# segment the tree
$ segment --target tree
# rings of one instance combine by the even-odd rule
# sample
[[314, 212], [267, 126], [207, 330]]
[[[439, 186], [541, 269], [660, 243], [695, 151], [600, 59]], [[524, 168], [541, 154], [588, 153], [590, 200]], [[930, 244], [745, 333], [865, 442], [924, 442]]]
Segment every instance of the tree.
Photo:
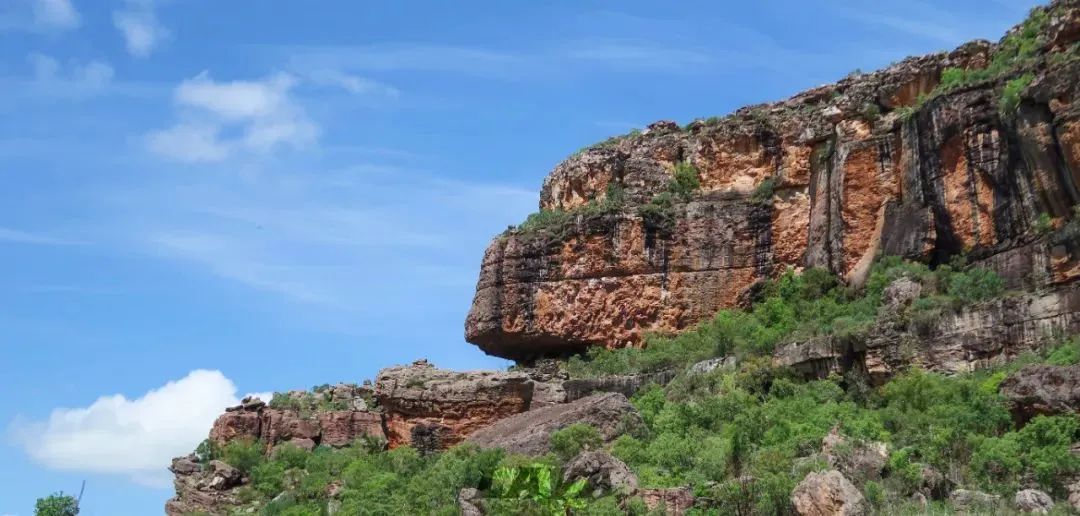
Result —
[[79, 512], [78, 503], [75, 497], [58, 492], [43, 498], [37, 499], [35, 506], [35, 516], [77, 516]]

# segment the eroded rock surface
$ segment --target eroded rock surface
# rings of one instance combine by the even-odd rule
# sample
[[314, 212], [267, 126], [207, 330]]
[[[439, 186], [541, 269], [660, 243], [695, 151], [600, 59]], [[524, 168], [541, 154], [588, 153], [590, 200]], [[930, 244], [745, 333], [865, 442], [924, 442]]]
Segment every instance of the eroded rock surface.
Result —
[[[650, 125], [645, 131], [589, 148], [558, 165], [543, 182], [540, 209], [569, 211], [606, 196], [612, 186], [623, 192], [624, 207], [604, 213], [578, 211], [567, 224], [548, 230], [511, 230], [495, 239], [484, 254], [476, 294], [465, 325], [466, 339], [488, 353], [522, 361], [579, 351], [589, 346], [639, 346], [646, 331], [680, 331], [738, 302], [740, 295], [756, 282], [787, 267], [822, 267], [859, 283], [876, 255], [882, 253], [941, 263], [960, 252], [1002, 273], [1012, 286], [1062, 285], [1080, 276], [1080, 245], [1076, 242], [1050, 242], [1035, 230], [1040, 217], [1050, 217], [1056, 226], [1073, 215], [1071, 208], [1080, 198], [1080, 111], [1077, 100], [1080, 61], [1051, 58], [1080, 38], [1074, 3], [1058, 1], [1045, 31], [1046, 54], [1030, 66], [1035, 79], [1022, 93], [1016, 113], [1002, 114], [1000, 98], [1006, 77], [954, 89], [916, 105], [918, 97], [931, 93], [945, 67], [985, 68], [995, 47], [987, 42], [971, 42], [953, 51], [906, 59], [878, 72], [854, 75], [780, 102], [744, 108], [726, 118], [695, 121], [683, 128], [667, 121]], [[695, 166], [702, 186], [688, 201], [677, 200], [663, 221], [643, 214], [638, 209], [667, 188], [679, 161]]]
[[386, 436], [391, 447], [412, 443], [418, 438], [426, 440], [420, 448], [446, 448], [461, 441], [466, 436], [503, 418], [529, 410], [533, 394], [533, 382], [527, 374], [490, 371], [459, 372], [437, 369], [426, 361], [419, 361], [409, 366], [393, 367], [381, 370], [375, 382], [375, 395], [385, 417]]
[[617, 393], [600, 393], [561, 405], [550, 406], [511, 416], [474, 433], [465, 441], [487, 448], [501, 448], [509, 453], [538, 456], [550, 452], [550, 436], [554, 432], [576, 423], [588, 424], [596, 427], [604, 441], [610, 441], [622, 434], [640, 427], [642, 423], [640, 416], [624, 395]]
[[838, 471], [832, 470], [825, 472], [814, 472], [807, 475], [796, 487], [791, 496], [791, 501], [796, 514], [803, 516], [852, 516], [868, 514], [868, 507], [863, 496], [859, 490]]
[[1028, 365], [1008, 377], [1000, 384], [999, 391], [1008, 401], [1015, 419], [1023, 423], [1037, 415], [1051, 415], [1077, 412], [1080, 408], [1080, 366]]

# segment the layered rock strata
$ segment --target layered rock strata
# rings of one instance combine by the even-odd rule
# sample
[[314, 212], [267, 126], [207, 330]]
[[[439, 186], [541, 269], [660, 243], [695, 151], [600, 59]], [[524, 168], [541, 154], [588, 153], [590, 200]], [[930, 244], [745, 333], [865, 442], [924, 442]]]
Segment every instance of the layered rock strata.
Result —
[[[1068, 283], [1080, 272], [1076, 239], [1054, 243], [1039, 235], [1043, 227], [1063, 224], [1080, 198], [1080, 105], [1078, 101], [1080, 66], [1073, 46], [1080, 33], [1076, 1], [1057, 1], [1040, 32], [1036, 57], [997, 78], [935, 91], [945, 69], [981, 70], [997, 59], [1005, 46], [976, 40], [950, 52], [908, 59], [871, 74], [854, 74], [834, 84], [814, 88], [781, 102], [743, 108], [727, 118], [696, 121], [682, 128], [668, 121], [584, 150], [558, 165], [543, 182], [540, 210], [567, 212], [567, 222], [556, 227], [511, 230], [493, 240], [484, 255], [476, 293], [465, 327], [466, 339], [490, 354], [520, 360], [578, 352], [590, 346], [641, 346], [644, 333], [680, 331], [736, 303], [754, 283], [787, 267], [822, 267], [858, 283], [876, 256], [884, 253], [941, 264], [960, 252], [1001, 272], [1011, 284], [1035, 287]], [[641, 208], [668, 188], [678, 163], [694, 165], [701, 187], [688, 199], [675, 198], [662, 221]], [[1013, 104], [1002, 101], [1005, 86], [1026, 73], [1033, 79]], [[624, 204], [612, 210], [582, 209], [616, 191]]]

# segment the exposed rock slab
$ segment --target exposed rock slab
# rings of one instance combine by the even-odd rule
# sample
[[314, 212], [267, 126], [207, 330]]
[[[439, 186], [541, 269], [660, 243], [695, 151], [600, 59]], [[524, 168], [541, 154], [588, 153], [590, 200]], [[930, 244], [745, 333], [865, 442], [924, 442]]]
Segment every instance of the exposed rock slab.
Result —
[[861, 492], [837, 470], [831, 470], [826, 472], [813, 472], [808, 474], [796, 487], [791, 496], [791, 501], [796, 514], [800, 516], [853, 516], [867, 514], [869, 509]]
[[604, 441], [610, 441], [618, 436], [643, 424], [637, 412], [624, 395], [617, 393], [602, 393], [592, 395], [569, 403], [541, 408], [509, 417], [471, 434], [465, 441], [487, 448], [503, 448], [509, 453], [537, 456], [550, 452], [550, 435], [554, 432], [576, 423], [588, 424], [596, 427]]
[[[485, 252], [473, 304], [465, 323], [466, 339], [488, 353], [522, 361], [580, 351], [590, 346], [638, 346], [647, 331], [677, 332], [711, 316], [720, 308], [735, 306], [742, 292], [785, 267], [823, 267], [856, 283], [864, 278], [874, 257], [882, 253], [941, 263], [960, 252], [1001, 273], [1011, 284], [1041, 287], [1070, 283], [1080, 276], [1080, 243], [1047, 241], [1036, 229], [1039, 218], [1047, 214], [1057, 225], [1073, 216], [1071, 208], [1080, 198], [1080, 110], [1078, 106], [1080, 63], [1066, 59], [1041, 59], [1031, 66], [1035, 81], [1022, 93], [1017, 112], [1003, 117], [998, 106], [1005, 77], [950, 90], [918, 104], [918, 98], [934, 90], [945, 67], [984, 68], [995, 46], [979, 40], [951, 51], [907, 59], [876, 72], [850, 76], [836, 83], [808, 90], [784, 101], [744, 108], [729, 117], [694, 122], [683, 128], [669, 122], [655, 123], [642, 132], [590, 148], [559, 163], [543, 182], [540, 209], [571, 210], [603, 197], [613, 184], [624, 192], [625, 208], [602, 215], [579, 215], [563, 227], [539, 231], [510, 231], [496, 238]], [[666, 189], [677, 163], [686, 161], [698, 169], [701, 188], [688, 202], [677, 201], [664, 225], [640, 214], [638, 208]], [[1072, 2], [1054, 1], [1044, 36], [1047, 53], [1060, 52], [1078, 39], [1077, 8]], [[913, 108], [912, 116], [901, 116], [900, 108]]]
[[1051, 415], [1077, 412], [1080, 408], [1080, 366], [1027, 365], [1007, 378], [999, 385], [999, 392], [1007, 399], [1015, 419], [1022, 423], [1037, 415]]
[[458, 372], [438, 369], [425, 361], [420, 361], [408, 366], [392, 367], [380, 371], [375, 383], [375, 394], [384, 415], [386, 436], [391, 447], [411, 444], [418, 438], [424, 439], [423, 448], [445, 448], [457, 443], [470, 434], [501, 419], [528, 410], [531, 404], [534, 386], [529, 376], [523, 373], [486, 371]]

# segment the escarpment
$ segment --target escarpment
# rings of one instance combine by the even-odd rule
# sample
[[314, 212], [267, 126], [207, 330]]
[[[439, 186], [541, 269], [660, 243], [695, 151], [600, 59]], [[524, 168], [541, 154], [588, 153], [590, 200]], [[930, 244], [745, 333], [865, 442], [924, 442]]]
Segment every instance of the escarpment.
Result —
[[[937, 265], [960, 253], [1001, 273], [1010, 283], [1038, 289], [1068, 283], [1077, 275], [1076, 242], [1050, 243], [1042, 234], [1069, 219], [1080, 194], [1080, 113], [1075, 2], [1056, 2], [1047, 9], [1052, 14], [1036, 27], [1017, 27], [999, 43], [971, 42], [951, 52], [907, 59], [876, 72], [852, 75], [836, 83], [812, 89], [781, 102], [744, 108], [725, 118], [694, 121], [683, 128], [669, 121], [587, 148], [558, 165], [543, 182], [538, 217], [495, 238], [484, 254], [476, 294], [465, 324], [466, 339], [487, 353], [517, 360], [577, 353], [592, 345], [613, 348], [642, 345], [646, 332], [679, 332], [742, 300], [755, 284], [788, 268], [821, 267], [859, 284], [875, 257], [886, 253]], [[685, 195], [670, 194], [678, 167], [693, 169], [697, 188]], [[1036, 38], [1037, 50], [1026, 53], [1015, 50], [1017, 38]]]

